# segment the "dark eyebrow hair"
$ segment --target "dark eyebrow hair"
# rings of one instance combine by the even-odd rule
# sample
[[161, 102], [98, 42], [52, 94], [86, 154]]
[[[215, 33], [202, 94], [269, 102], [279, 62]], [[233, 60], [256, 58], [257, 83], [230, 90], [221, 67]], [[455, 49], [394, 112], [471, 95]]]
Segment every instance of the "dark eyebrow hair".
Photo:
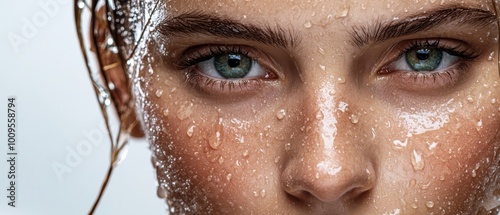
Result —
[[267, 25], [263, 27], [258, 27], [252, 24], [244, 24], [230, 19], [218, 17], [213, 15], [205, 14], [201, 12], [187, 12], [172, 18], [167, 18], [159, 24], [159, 32], [165, 35], [176, 35], [199, 34], [233, 38], [257, 41], [264, 44], [281, 46], [285, 48], [294, 48], [298, 43], [298, 37], [291, 31], [287, 31], [279, 26], [271, 27]]
[[423, 31], [434, 29], [445, 25], [454, 23], [458, 26], [465, 25], [470, 25], [479, 28], [484, 27], [496, 23], [497, 18], [496, 14], [486, 10], [456, 6], [452, 6], [452, 7], [430, 11], [424, 14], [417, 14], [401, 20], [394, 20], [386, 22], [377, 21], [373, 24], [366, 26], [356, 26], [352, 28], [351, 37], [353, 44], [359, 47], [372, 43], [376, 43], [390, 39], [412, 34]]

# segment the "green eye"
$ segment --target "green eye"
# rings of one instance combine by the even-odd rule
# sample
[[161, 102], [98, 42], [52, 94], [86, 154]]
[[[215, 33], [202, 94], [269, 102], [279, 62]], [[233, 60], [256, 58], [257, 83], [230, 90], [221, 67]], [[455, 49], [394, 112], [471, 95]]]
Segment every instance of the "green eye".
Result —
[[249, 57], [245, 55], [241, 54], [223, 54], [214, 57], [214, 67], [217, 72], [224, 78], [229, 79], [235, 79], [244, 78], [250, 71], [252, 66], [253, 60]]
[[439, 67], [443, 60], [443, 51], [437, 48], [433, 47], [417, 47], [406, 52], [405, 56], [407, 64], [412, 70], [417, 71], [434, 71]]

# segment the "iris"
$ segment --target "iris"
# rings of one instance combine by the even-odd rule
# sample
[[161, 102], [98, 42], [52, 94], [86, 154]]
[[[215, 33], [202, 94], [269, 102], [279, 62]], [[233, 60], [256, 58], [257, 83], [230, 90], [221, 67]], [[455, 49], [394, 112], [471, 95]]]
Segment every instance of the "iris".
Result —
[[419, 47], [409, 50], [405, 55], [406, 61], [410, 68], [416, 71], [433, 71], [437, 69], [440, 65], [443, 59], [443, 51], [437, 48], [433, 47]]
[[253, 60], [249, 57], [245, 55], [241, 54], [225, 54], [219, 55], [214, 57], [214, 66], [217, 72], [223, 77], [227, 79], [236, 79], [245, 77], [250, 71], [252, 66]]

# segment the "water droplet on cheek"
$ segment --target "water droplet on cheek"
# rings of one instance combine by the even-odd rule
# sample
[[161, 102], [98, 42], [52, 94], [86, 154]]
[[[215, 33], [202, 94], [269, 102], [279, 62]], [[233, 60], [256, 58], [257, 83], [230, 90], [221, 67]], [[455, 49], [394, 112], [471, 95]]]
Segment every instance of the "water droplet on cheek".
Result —
[[230, 181], [232, 177], [232, 174], [228, 173], [230, 174], [227, 174], [226, 179], [228, 181]]
[[311, 28], [312, 26], [312, 25], [311, 21], [307, 20], [304, 24], [304, 27], [307, 28]]
[[260, 192], [260, 195], [263, 199], [266, 195], [266, 190], [264, 189], [263, 188]]
[[434, 204], [434, 202], [432, 201], [428, 201], [427, 200], [426, 205], [428, 208], [433, 208]]
[[163, 114], [166, 118], [169, 114], [169, 109], [164, 109], [163, 112]]
[[355, 114], [353, 114], [349, 117], [351, 122], [351, 123], [356, 124], [359, 122], [359, 116]]
[[411, 159], [412, 165], [414, 170], [418, 171], [423, 169], [425, 164], [423, 158], [422, 160], [422, 155], [421, 153], [416, 151], [417, 150], [413, 150], [413, 151], [411, 155]]
[[222, 142], [223, 136], [223, 120], [222, 118], [218, 118], [217, 122], [215, 125], [215, 130], [216, 130], [215, 134], [211, 135], [211, 136], [209, 139], [209, 144], [212, 149], [218, 149]]
[[467, 98], [468, 102], [473, 103], [474, 102], [474, 98], [470, 95], [468, 95]]
[[277, 117], [280, 121], [281, 120], [286, 116], [286, 110], [282, 109], [278, 111], [277, 113]]
[[192, 137], [194, 132], [195, 125], [191, 125], [187, 130], [187, 132], [186, 132], [189, 137]]
[[224, 159], [221, 155], [218, 160], [219, 165], [220, 164], [223, 164], [224, 163]]
[[249, 150], [246, 150], [242, 153], [243, 157], [248, 157], [249, 154]]
[[490, 61], [494, 60], [495, 54], [495, 52], [491, 52], [488, 57], [488, 61]]
[[164, 90], [160, 89], [155, 92], [157, 93], [155, 93], [158, 98], [162, 96], [163, 95], [163, 91]]
[[319, 111], [317, 112], [315, 118], [316, 116], [316, 119], [320, 120], [324, 118], [324, 115], [322, 111]]

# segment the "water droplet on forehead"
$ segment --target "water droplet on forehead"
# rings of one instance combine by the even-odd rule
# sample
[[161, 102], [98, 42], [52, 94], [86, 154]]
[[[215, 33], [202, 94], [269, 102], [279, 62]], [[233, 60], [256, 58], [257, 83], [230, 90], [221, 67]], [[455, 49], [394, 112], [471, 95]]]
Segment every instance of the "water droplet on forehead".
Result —
[[343, 18], [347, 17], [350, 9], [349, 7], [345, 7], [340, 11], [339, 12], [335, 17], [336, 18]]

